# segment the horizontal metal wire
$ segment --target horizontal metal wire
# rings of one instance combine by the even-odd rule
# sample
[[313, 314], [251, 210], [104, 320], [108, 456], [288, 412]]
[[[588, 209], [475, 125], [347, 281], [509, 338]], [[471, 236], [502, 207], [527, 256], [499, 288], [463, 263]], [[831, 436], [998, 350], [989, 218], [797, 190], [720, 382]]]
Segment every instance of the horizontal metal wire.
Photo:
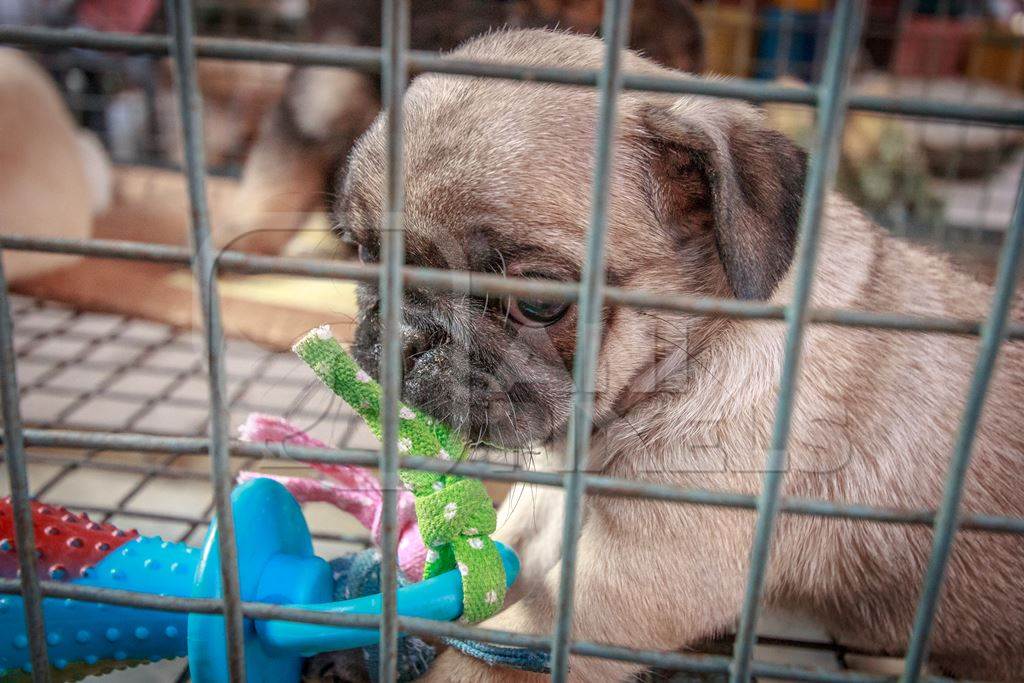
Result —
[[[181, 369], [168, 363], [153, 362], [145, 365], [141, 368], [145, 373], [172, 378], [182, 373]], [[76, 363], [77, 368], [91, 369], [96, 371], [113, 370], [122, 367], [121, 363], [104, 360], [86, 359]], [[51, 364], [57, 364], [66, 359], [58, 355], [42, 353], [35, 353], [18, 357], [21, 360]], [[310, 386], [308, 381], [284, 377], [274, 377], [275, 388], [285, 388], [296, 389]], [[205, 402], [194, 399], [169, 397], [172, 405], [185, 406], [206, 406]], [[129, 392], [107, 391], [109, 395], [130, 400], [139, 400], [142, 395]], [[44, 381], [35, 380], [24, 388], [36, 391], [53, 389]], [[228, 380], [234, 382], [244, 381], [246, 375], [240, 372], [227, 374]], [[82, 340], [93, 339], [87, 335], [76, 335], [69, 332], [66, 338]], [[235, 401], [232, 406], [244, 409], [251, 406], [242, 401]], [[293, 413], [298, 416], [317, 415], [313, 411], [299, 411]], [[265, 409], [265, 406], [252, 406], [253, 409]], [[191, 349], [189, 345], [183, 344], [180, 348]], [[126, 347], [132, 346], [129, 342]]]
[[[195, 38], [196, 54], [200, 57], [343, 67], [375, 74], [381, 70], [381, 50], [374, 48], [207, 38]], [[629, 90], [701, 95], [754, 101], [817, 105], [818, 95], [814, 88], [785, 86], [745, 79], [713, 80], [682, 76], [670, 77], [624, 74], [623, 89]], [[160, 35], [134, 35], [93, 31], [0, 25], [0, 42], [38, 48], [85, 48], [128, 52], [138, 54], [167, 55], [171, 47], [171, 38]], [[599, 71], [455, 60], [434, 52], [408, 51], [407, 63], [411, 75], [425, 72], [596, 87]], [[1024, 126], [1024, 109], [918, 99], [853, 94], [849, 100], [849, 109], [889, 114], [1019, 127]]]
[[[210, 442], [204, 437], [156, 435], [26, 428], [23, 433], [26, 446], [157, 453], [206, 454]], [[755, 510], [756, 497], [740, 493], [687, 488], [586, 473], [584, 477], [587, 494], [642, 498], [678, 503]], [[896, 524], [932, 525], [935, 513], [931, 510], [911, 510], [801, 498], [784, 498], [780, 509], [783, 513]], [[564, 483], [563, 473], [542, 472], [520, 468], [512, 464], [483, 461], [448, 462], [430, 458], [402, 457], [399, 465], [406, 469], [457, 474], [495, 481], [524, 483], [561, 488]], [[372, 449], [321, 449], [274, 443], [250, 443], [233, 441], [230, 445], [230, 453], [235, 456], [356, 465], [373, 467], [379, 463], [379, 451]], [[963, 515], [960, 527], [964, 530], [995, 533], [1024, 534], [1024, 518], [979, 514]]]
[[[545, 301], [574, 302], [578, 300], [578, 284], [530, 278], [512, 278], [476, 272], [407, 267], [402, 270], [405, 286], [483, 296], [525, 295]], [[607, 303], [642, 309], [682, 312], [694, 315], [750, 319], [784, 320], [785, 307], [779, 304], [723, 298], [658, 293], [618, 287], [609, 287], [604, 290]], [[190, 250], [181, 247], [119, 240], [44, 238], [16, 236], [0, 236], [0, 249], [55, 253], [189, 265], [191, 260]], [[218, 267], [221, 271], [248, 274], [282, 274], [320, 278], [330, 278], [377, 283], [380, 265], [355, 262], [254, 255], [235, 251], [224, 251], [218, 255]], [[812, 323], [924, 333], [939, 333], [977, 336], [984, 321], [823, 307], [810, 309], [809, 319]], [[1024, 339], [1024, 322], [1008, 325], [1007, 336], [1011, 339]]]
[[[50, 581], [39, 581], [42, 593], [45, 597], [87, 601], [153, 610], [207, 614], [223, 614], [223, 601], [218, 599], [175, 597]], [[721, 656], [684, 654], [664, 651], [636, 649], [588, 641], [572, 641], [570, 649], [574, 654], [636, 663], [660, 669], [698, 673], [726, 673], [730, 659]], [[551, 645], [551, 637], [469, 626], [458, 623], [398, 616], [398, 627], [402, 632], [423, 636], [464, 639], [548, 651]], [[288, 621], [321, 625], [377, 629], [381, 620], [378, 615], [315, 611], [267, 603], [242, 601], [242, 612], [251, 619]], [[753, 675], [802, 681], [819, 681], [825, 683], [880, 683], [892, 681], [892, 677], [851, 672], [811, 670], [763, 662], [754, 662], [752, 668]], [[17, 580], [2, 578], [0, 582], [0, 594], [18, 594], [21, 586]], [[920, 679], [933, 683], [944, 683], [947, 679], [933, 677]]]

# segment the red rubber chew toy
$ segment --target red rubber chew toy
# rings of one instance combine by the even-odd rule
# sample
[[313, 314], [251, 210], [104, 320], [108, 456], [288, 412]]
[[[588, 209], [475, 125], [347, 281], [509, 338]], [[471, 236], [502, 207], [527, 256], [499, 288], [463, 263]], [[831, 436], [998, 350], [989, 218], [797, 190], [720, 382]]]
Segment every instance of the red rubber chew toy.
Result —
[[[120, 546], [139, 535], [137, 530], [125, 531], [108, 524], [91, 521], [85, 513], [75, 514], [63, 508], [32, 501], [31, 506], [38, 562], [37, 569], [40, 579], [61, 580], [81, 577], [83, 573]], [[17, 577], [19, 573], [12, 509], [9, 496], [0, 500], [0, 577]]]

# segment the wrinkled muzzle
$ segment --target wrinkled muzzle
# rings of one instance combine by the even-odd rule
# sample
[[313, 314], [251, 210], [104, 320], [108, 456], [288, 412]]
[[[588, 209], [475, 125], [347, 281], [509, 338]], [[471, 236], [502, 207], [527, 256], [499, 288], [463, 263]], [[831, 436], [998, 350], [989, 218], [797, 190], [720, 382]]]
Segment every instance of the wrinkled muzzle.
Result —
[[[564, 421], [571, 392], [571, 378], [563, 366], [521, 342], [516, 331], [485, 310], [481, 301], [469, 298], [408, 291], [404, 299], [401, 333], [401, 354], [403, 369], [402, 400], [458, 430], [465, 438], [508, 449], [524, 448], [550, 438]], [[360, 314], [352, 352], [358, 363], [372, 376], [378, 377], [382, 347], [380, 308], [376, 285], [362, 285], [359, 290]]]

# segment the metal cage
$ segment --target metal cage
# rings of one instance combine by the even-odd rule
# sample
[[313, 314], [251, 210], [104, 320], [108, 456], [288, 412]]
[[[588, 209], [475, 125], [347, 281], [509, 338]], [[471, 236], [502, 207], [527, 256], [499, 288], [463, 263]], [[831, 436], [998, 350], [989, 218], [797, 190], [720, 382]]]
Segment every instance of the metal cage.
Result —
[[[395, 679], [397, 632], [450, 636], [552, 651], [552, 680], [567, 681], [569, 653], [627, 661], [678, 671], [728, 674], [733, 683], [746, 683], [752, 675], [828, 681], [879, 681], [883, 676], [849, 672], [821, 673], [751, 659], [774, 521], [778, 514], [820, 515], [881, 523], [931, 525], [935, 535], [901, 681], [919, 681], [954, 534], [961, 528], [997, 533], [1024, 534], [1024, 519], [960, 514], [959, 503], [974, 436], [1001, 342], [1024, 337], [1024, 326], [1007, 321], [1024, 237], [1024, 177], [1002, 249], [991, 312], [986, 320], [964, 320], [815, 308], [809, 305], [823, 202], [835, 166], [837, 141], [848, 109], [1024, 128], [1024, 110], [847, 94], [845, 83], [865, 12], [864, 0], [838, 0], [819, 87], [787, 87], [744, 80], [725, 81], [629, 75], [620, 71], [620, 52], [627, 39], [630, 0], [606, 0], [603, 29], [606, 45], [604, 68], [598, 72], [461, 61], [407, 49], [409, 0], [383, 0], [384, 44], [382, 49], [331, 47], [304, 44], [194, 38], [191, 2], [169, 0], [170, 36], [134, 36], [83, 31], [0, 26], [0, 42], [45, 49], [77, 47], [172, 56], [176, 65], [192, 223], [192, 249], [114, 241], [3, 237], [0, 248], [192, 265], [201, 300], [207, 359], [210, 421], [207, 439], [23, 428], [19, 412], [11, 311], [4, 281], [0, 296], [0, 349], [5, 449], [15, 516], [20, 579], [0, 579], [0, 592], [23, 595], [35, 681], [50, 680], [41, 598], [47, 596], [173, 611], [224, 615], [231, 680], [246, 680], [241, 644], [243, 617], [380, 628], [382, 681]], [[330, 614], [240, 600], [230, 489], [229, 454], [280, 459], [285, 454], [266, 446], [231, 441], [226, 427], [224, 345], [216, 276], [221, 271], [289, 274], [379, 282], [384, 298], [384, 440], [380, 451], [288, 449], [306, 460], [379, 466], [384, 490], [382, 617]], [[815, 105], [818, 110], [817, 132], [800, 218], [794, 295], [787, 305], [718, 299], [660, 295], [605, 286], [603, 268], [607, 194], [617, 94], [627, 89]], [[403, 267], [402, 198], [402, 97], [409, 75], [422, 72], [591, 86], [599, 89], [599, 126], [586, 264], [579, 285]], [[214, 252], [211, 245], [196, 56], [334, 66], [381, 73], [389, 136], [386, 213], [379, 266]], [[787, 333], [774, 428], [759, 496], [686, 489], [594, 475], [582, 470], [590, 432], [595, 361], [599, 344], [599, 310], [606, 304], [785, 322]], [[400, 377], [398, 330], [405, 285], [469, 293], [515, 294], [579, 304], [574, 407], [569, 429], [568, 469], [563, 473], [524, 472], [472, 461], [453, 466], [423, 458], [399, 457], [395, 438]], [[980, 348], [939, 510], [906, 510], [781, 497], [780, 490], [804, 333], [809, 323], [980, 336]], [[220, 534], [224, 600], [172, 598], [38, 580], [26, 469], [25, 446], [60, 446], [148, 452], [208, 453]], [[584, 495], [626, 496], [754, 510], [757, 515], [747, 583], [733, 656], [698, 656], [572, 640], [571, 622], [577, 541]], [[452, 471], [480, 478], [564, 487], [567, 492], [556, 630], [550, 636], [535, 636], [396, 616], [395, 507], [399, 468]]]

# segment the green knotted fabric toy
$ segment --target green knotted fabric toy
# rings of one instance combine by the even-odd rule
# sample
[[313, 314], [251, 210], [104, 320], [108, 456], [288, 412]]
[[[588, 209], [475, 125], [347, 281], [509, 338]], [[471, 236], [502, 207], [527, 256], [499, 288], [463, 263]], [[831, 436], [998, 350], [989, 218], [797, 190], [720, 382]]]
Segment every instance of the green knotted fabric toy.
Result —
[[[458, 567], [463, 581], [463, 620], [478, 622], [496, 613], [503, 605], [506, 581], [503, 565], [496, 546], [489, 536], [496, 529], [496, 510], [482, 483], [478, 480], [457, 475], [408, 470], [399, 470], [400, 479], [413, 493], [418, 524], [427, 552], [424, 579]], [[381, 387], [360, 368], [324, 325], [311, 331], [295, 344], [293, 350], [333, 392], [344, 400], [358, 413], [377, 437], [381, 439]], [[410, 407], [399, 405], [399, 452], [403, 455], [429, 457], [458, 461], [468, 457], [468, 448], [460, 438], [443, 424]]]

